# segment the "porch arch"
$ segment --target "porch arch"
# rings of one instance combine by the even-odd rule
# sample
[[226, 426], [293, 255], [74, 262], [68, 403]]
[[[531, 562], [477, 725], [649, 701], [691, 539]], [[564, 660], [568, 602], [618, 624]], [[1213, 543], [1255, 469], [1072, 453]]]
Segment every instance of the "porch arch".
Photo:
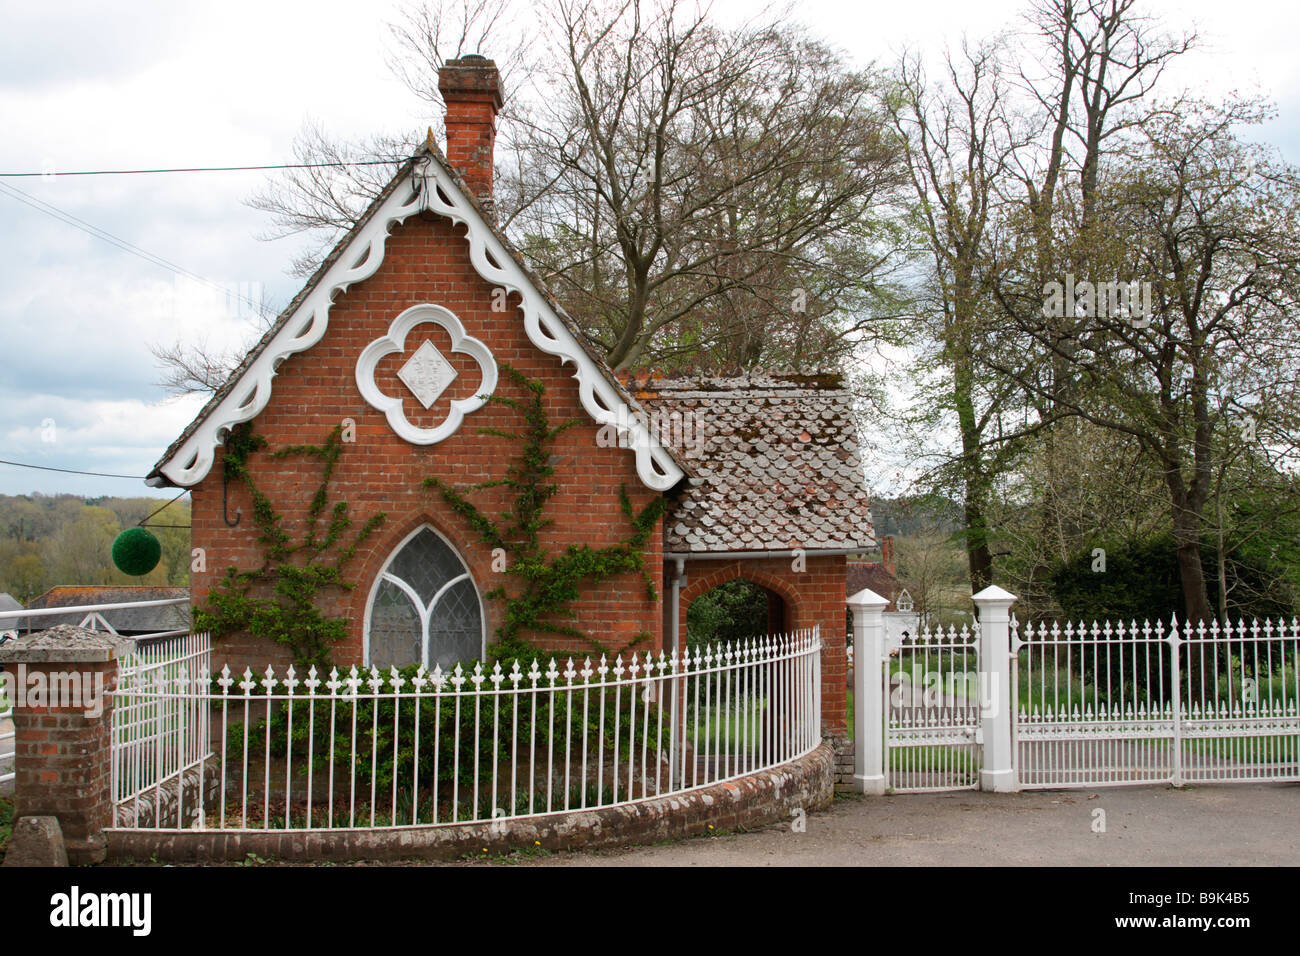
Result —
[[771, 570], [754, 566], [755, 562], [737, 560], [715, 561], [700, 560], [689, 562], [686, 566], [688, 580], [680, 595], [678, 630], [684, 641], [686, 633], [687, 613], [691, 604], [699, 597], [726, 583], [736, 580], [745, 580], [763, 589], [774, 601], [769, 601], [768, 633], [786, 632], [810, 625], [804, 621], [807, 615], [802, 605], [800, 592], [793, 583]]

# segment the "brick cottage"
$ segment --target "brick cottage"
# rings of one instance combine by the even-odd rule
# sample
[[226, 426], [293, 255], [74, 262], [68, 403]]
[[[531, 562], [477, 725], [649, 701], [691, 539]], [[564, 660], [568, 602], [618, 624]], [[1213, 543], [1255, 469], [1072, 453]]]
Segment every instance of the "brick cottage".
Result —
[[[231, 567], [253, 571], [267, 564], [266, 524], [241, 469], [278, 516], [296, 561], [332, 550], [350, 587], [321, 587], [316, 600], [321, 613], [347, 623], [330, 656], [337, 665], [432, 665], [483, 656], [504, 622], [506, 602], [488, 592], [516, 587], [501, 554], [427, 478], [436, 478], [492, 517], [515, 507], [516, 492], [472, 485], [505, 478], [522, 445], [505, 434], [523, 431], [529, 380], [544, 386], [542, 404], [550, 427], [572, 421], [549, 448], [555, 486], [537, 542], [552, 556], [574, 545], [617, 547], [634, 533], [631, 518], [661, 500], [663, 509], [640, 550], [645, 567], [583, 582], [579, 595], [554, 622], [582, 633], [531, 629], [520, 636], [542, 650], [592, 653], [592, 640], [609, 650], [670, 651], [685, 644], [686, 611], [692, 600], [730, 579], [745, 578], [766, 589], [773, 631], [820, 626], [823, 640], [823, 726], [831, 735], [845, 733], [845, 557], [875, 547], [848, 393], [836, 376], [773, 375], [738, 379], [665, 380], [616, 377], [494, 224], [492, 209], [493, 142], [502, 93], [493, 61], [468, 55], [443, 66], [439, 83], [447, 104], [447, 160], [431, 141], [408, 160], [154, 469], [150, 483], [192, 490], [192, 546], [203, 551], [192, 578], [192, 605], [203, 608]], [[214, 667], [290, 663], [289, 647], [248, 631], [226, 635], [215, 646]], [[328, 503], [313, 516], [313, 499], [326, 467], [321, 452], [332, 433], [342, 443], [327, 486]], [[335, 540], [327, 530], [342, 505], [352, 524]], [[360, 528], [382, 513], [383, 519], [346, 555]]]

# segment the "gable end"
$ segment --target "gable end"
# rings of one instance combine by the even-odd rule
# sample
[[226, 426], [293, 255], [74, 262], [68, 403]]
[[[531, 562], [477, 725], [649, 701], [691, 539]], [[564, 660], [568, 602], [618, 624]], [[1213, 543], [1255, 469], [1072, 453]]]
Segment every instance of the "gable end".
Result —
[[151, 485], [193, 486], [203, 479], [213, 466], [215, 451], [235, 425], [251, 420], [268, 405], [277, 367], [286, 359], [319, 343], [328, 326], [329, 311], [337, 294], [374, 274], [383, 262], [389, 230], [415, 213], [432, 212], [467, 227], [466, 239], [473, 268], [487, 282], [520, 295], [525, 332], [535, 347], [574, 366], [582, 406], [598, 425], [614, 427], [622, 445], [635, 453], [638, 477], [649, 488], [663, 493], [686, 477], [674, 455], [658, 443], [633, 411], [633, 401], [608, 377], [487, 220], [440, 155], [427, 149], [403, 167], [350, 233], [277, 324], [158, 463], [147, 481]]

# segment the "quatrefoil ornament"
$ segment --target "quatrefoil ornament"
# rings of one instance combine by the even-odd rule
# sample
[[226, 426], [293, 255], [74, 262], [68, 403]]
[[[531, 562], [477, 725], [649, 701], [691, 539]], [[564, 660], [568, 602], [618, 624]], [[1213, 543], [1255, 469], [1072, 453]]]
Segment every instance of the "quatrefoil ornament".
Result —
[[[356, 382], [363, 398], [374, 408], [384, 413], [390, 426], [402, 438], [414, 444], [431, 445], [448, 438], [458, 430], [466, 415], [482, 407], [497, 385], [498, 371], [493, 356], [485, 344], [467, 333], [457, 316], [441, 305], [421, 304], [409, 308], [395, 318], [386, 334], [370, 343], [361, 353], [356, 368]], [[385, 356], [406, 350], [406, 341], [413, 328], [424, 323], [434, 323], [446, 330], [451, 337], [452, 351], [468, 355], [476, 361], [481, 373], [481, 383], [472, 396], [450, 402], [448, 416], [436, 427], [424, 428], [411, 423], [404, 413], [402, 397], [386, 395], [375, 382], [375, 373], [379, 363]], [[397, 376], [426, 409], [431, 407], [459, 375], [431, 341], [425, 339], [399, 369]]]

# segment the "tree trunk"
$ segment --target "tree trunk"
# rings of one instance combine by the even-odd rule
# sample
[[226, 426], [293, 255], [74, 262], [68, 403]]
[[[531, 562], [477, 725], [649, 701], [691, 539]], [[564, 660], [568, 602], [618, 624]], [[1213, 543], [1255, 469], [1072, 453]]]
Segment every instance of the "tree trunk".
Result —
[[1200, 548], [1199, 530], [1195, 515], [1176, 503], [1174, 517], [1174, 534], [1177, 560], [1185, 605], [1186, 621], [1193, 623], [1200, 621], [1210, 622], [1214, 617], [1208, 599]]
[[968, 498], [965, 506], [966, 548], [972, 592], [977, 593], [993, 583], [993, 563], [988, 541], [988, 532], [987, 521], [981, 505], [970, 499], [968, 490]]
[[972, 592], [976, 593], [992, 583], [992, 558], [989, 546], [989, 532], [984, 511], [984, 503], [988, 487], [988, 480], [983, 467], [981, 436], [975, 408], [974, 389], [974, 376], [970, 349], [965, 342], [961, 344], [962, 352], [954, 363], [953, 397], [956, 408], [963, 450], [962, 476], [965, 528], [965, 547], [967, 555]]

